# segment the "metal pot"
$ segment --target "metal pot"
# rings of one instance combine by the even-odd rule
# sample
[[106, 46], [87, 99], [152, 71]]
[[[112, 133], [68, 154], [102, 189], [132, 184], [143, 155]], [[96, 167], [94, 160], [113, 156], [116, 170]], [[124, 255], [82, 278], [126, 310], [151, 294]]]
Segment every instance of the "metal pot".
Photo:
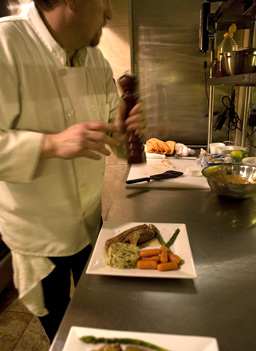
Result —
[[227, 52], [223, 52], [222, 57], [223, 67], [227, 74], [229, 75], [233, 75], [247, 73], [252, 73], [256, 71], [256, 49], [244, 49], [246, 50], [242, 50]]

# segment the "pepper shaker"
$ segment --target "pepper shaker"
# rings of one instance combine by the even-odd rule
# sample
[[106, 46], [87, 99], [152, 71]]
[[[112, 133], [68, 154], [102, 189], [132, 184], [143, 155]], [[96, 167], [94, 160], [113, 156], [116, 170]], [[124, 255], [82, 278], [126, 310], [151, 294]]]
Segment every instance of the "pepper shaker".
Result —
[[[118, 80], [118, 82], [123, 92], [122, 98], [126, 104], [125, 119], [127, 118], [131, 109], [137, 104], [138, 100], [137, 84], [137, 80], [134, 74], [125, 73], [125, 74], [121, 76]], [[128, 164], [138, 164], [146, 162], [146, 157], [144, 149], [144, 145], [141, 137], [133, 132], [129, 134], [127, 140], [127, 144]]]

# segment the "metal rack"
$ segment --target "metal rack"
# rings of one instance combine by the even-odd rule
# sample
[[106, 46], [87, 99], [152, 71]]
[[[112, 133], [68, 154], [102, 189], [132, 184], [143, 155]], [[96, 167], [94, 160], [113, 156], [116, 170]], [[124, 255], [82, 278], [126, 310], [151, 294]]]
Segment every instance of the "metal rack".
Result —
[[245, 5], [243, 0], [228, 0], [223, 2], [215, 12], [212, 17], [215, 24], [215, 33], [210, 34], [211, 53], [210, 76], [208, 82], [210, 87], [209, 96], [209, 104], [208, 141], [208, 152], [209, 150], [209, 145], [212, 141], [213, 118], [214, 112], [214, 104], [215, 86], [220, 85], [245, 86], [244, 102], [243, 125], [241, 142], [241, 146], [245, 146], [246, 136], [246, 131], [248, 120], [248, 111], [250, 102], [251, 88], [256, 85], [256, 73], [235, 75], [236, 76], [220, 77], [213, 77], [213, 68], [215, 56], [216, 38], [216, 30], [226, 30], [231, 24], [235, 22], [238, 29], [250, 29], [249, 42], [249, 47], [253, 47], [254, 38], [255, 36], [254, 32], [255, 24], [255, 16], [256, 6], [254, 5], [245, 11], [244, 12]]

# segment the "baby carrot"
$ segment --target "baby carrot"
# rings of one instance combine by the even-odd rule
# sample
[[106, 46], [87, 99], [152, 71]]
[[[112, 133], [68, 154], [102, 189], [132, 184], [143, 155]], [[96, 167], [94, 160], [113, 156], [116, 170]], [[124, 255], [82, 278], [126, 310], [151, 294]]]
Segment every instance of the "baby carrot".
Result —
[[168, 257], [167, 248], [163, 246], [161, 246], [160, 261], [162, 263], [167, 263], [168, 261]]
[[140, 269], [157, 269], [157, 265], [158, 265], [156, 261], [144, 260], [138, 260], [137, 263], [137, 268]]
[[158, 254], [157, 256], [143, 257], [140, 258], [143, 260], [147, 260], [156, 261], [157, 263], [160, 262], [160, 257]]
[[175, 262], [179, 265], [181, 261], [181, 258], [177, 255], [174, 254], [170, 254], [168, 255], [169, 261], [174, 262]]
[[140, 257], [146, 257], [159, 255], [161, 251], [160, 249], [149, 249], [145, 250], [141, 250], [140, 253]]
[[174, 270], [178, 269], [178, 266], [176, 262], [169, 262], [165, 263], [161, 263], [157, 264], [157, 268], [159, 271], [163, 271]]

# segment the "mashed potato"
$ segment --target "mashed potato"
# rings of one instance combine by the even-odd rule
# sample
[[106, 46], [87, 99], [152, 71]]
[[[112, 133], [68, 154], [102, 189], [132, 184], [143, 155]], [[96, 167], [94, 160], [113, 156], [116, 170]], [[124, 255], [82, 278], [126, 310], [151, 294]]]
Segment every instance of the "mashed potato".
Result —
[[136, 245], [124, 243], [115, 243], [110, 246], [106, 259], [106, 263], [111, 267], [120, 269], [135, 268], [136, 264], [136, 263], [140, 257], [140, 250]]

